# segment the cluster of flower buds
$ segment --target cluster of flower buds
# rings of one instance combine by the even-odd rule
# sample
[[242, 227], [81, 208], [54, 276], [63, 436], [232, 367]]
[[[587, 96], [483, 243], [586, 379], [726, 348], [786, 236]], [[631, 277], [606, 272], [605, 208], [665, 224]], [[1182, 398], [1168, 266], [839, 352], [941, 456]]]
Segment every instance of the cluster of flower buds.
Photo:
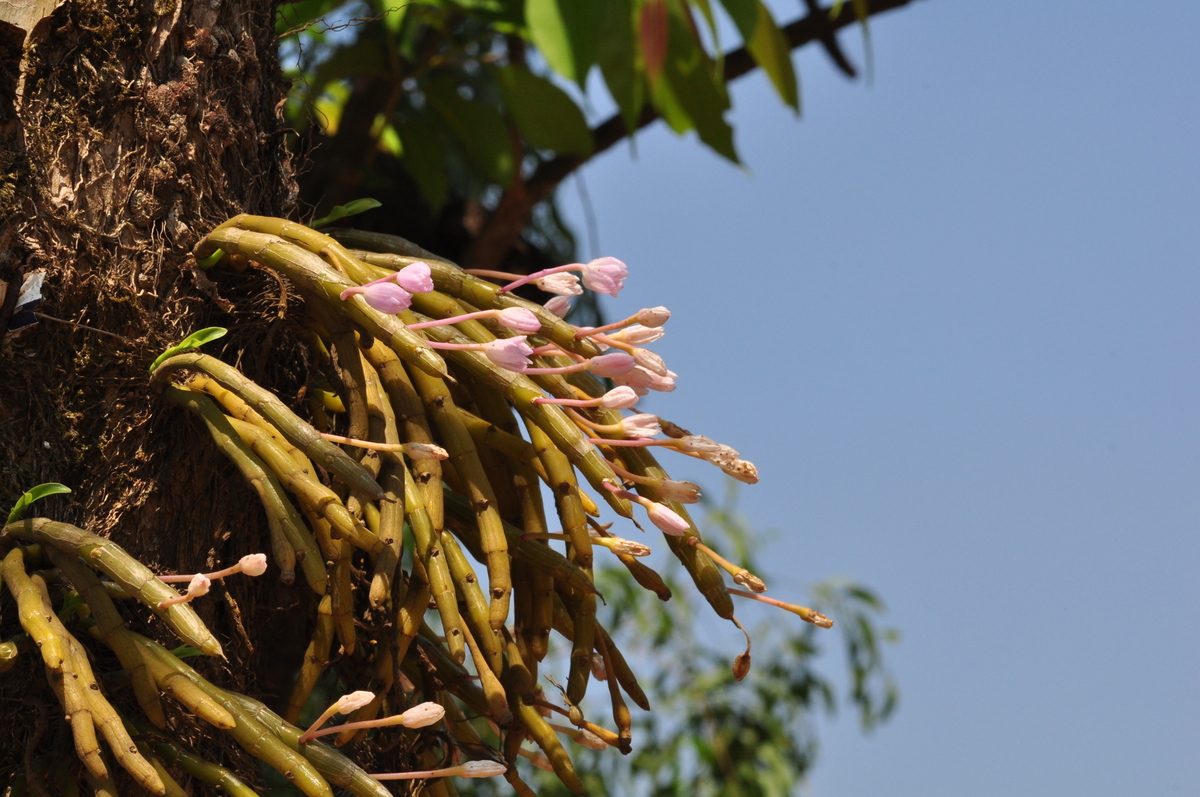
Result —
[[186, 575], [167, 575], [158, 577], [163, 583], [187, 583], [188, 587], [184, 595], [166, 599], [157, 604], [161, 610], [177, 604], [187, 603], [208, 593], [211, 587], [211, 582], [238, 573], [253, 577], [259, 576], [266, 572], [267, 566], [266, 554], [258, 553], [244, 556], [235, 564], [227, 568], [210, 573], [201, 573]]
[[[486, 318], [493, 319], [516, 334], [482, 343], [454, 343], [430, 340], [425, 343], [435, 349], [480, 351], [500, 368], [534, 376], [589, 371], [596, 376], [612, 380], [617, 386], [603, 395], [591, 398], [542, 397], [536, 402], [562, 405], [579, 425], [594, 434], [588, 439], [598, 446], [663, 446], [711, 462], [733, 477], [750, 484], [758, 482], [757, 468], [732, 448], [699, 434], [656, 440], [662, 430], [659, 416], [641, 412], [608, 424], [595, 423], [573, 408], [633, 409], [639, 398], [651, 391], [673, 392], [678, 375], [669, 369], [661, 357], [644, 346], [661, 338], [671, 312], [664, 306], [643, 309], [619, 321], [597, 327], [577, 328], [575, 339], [590, 339], [603, 353], [587, 358], [549, 342], [534, 349], [527, 340], [542, 329], [537, 316], [525, 308], [490, 309], [408, 325], [415, 330]], [[616, 297], [629, 273], [626, 264], [613, 257], [600, 257], [589, 262], [559, 266], [524, 276], [492, 271], [467, 270], [477, 276], [512, 280], [499, 289], [505, 293], [532, 282], [544, 291], [556, 294], [545, 307], [562, 318], [570, 311], [569, 296], [580, 295], [583, 287]], [[413, 294], [432, 290], [430, 266], [418, 261], [386, 277], [343, 291], [342, 300], [361, 293], [369, 305], [383, 312], [396, 313], [409, 309]], [[699, 500], [699, 489], [691, 483], [641, 477], [619, 469], [622, 479], [654, 487], [664, 500], [690, 503]], [[690, 524], [667, 507], [612, 486], [619, 496], [645, 505], [653, 523], [669, 535], [686, 534]], [[531, 358], [550, 356], [575, 360], [570, 365], [534, 366]]]
[[446, 714], [442, 705], [432, 702], [422, 703], [400, 714], [379, 719], [342, 724], [321, 729], [322, 725], [336, 714], [348, 715], [371, 702], [376, 697], [373, 692], [363, 690], [344, 695], [328, 707], [297, 740], [302, 744], [318, 737], [347, 730], [356, 730], [400, 725], [412, 729], [422, 728], [440, 722]]
[[[423, 728], [441, 722], [445, 715], [445, 709], [440, 704], [433, 702], [424, 702], [399, 714], [379, 719], [348, 723], [322, 728], [327, 721], [337, 714], [347, 715], [369, 704], [375, 697], [374, 692], [362, 690], [344, 695], [328, 707], [297, 740], [298, 744], [306, 744], [319, 737], [344, 731], [397, 726], [413, 729]], [[447, 777], [480, 778], [502, 775], [509, 769], [505, 764], [495, 761], [482, 760], [464, 762], [454, 766], [439, 769], [390, 773], [381, 773], [370, 775], [377, 780], [409, 780]]]

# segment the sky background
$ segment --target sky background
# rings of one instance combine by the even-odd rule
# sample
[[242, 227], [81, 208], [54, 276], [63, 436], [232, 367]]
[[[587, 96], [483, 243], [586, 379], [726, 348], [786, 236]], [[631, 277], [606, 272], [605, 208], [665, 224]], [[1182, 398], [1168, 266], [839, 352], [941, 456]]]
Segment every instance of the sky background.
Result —
[[[821, 753], [808, 786], [819, 797], [867, 795], [1200, 795], [1200, 627], [1196, 586], [1200, 563], [1200, 436], [1197, 304], [1200, 299], [1200, 5], [1181, 2], [925, 2], [873, 19], [875, 85], [848, 82], [811, 46], [798, 54], [805, 115], [797, 122], [759, 74], [736, 83], [732, 116], [746, 172], [658, 125], [637, 137], [637, 159], [621, 145], [584, 169], [603, 251], [631, 264], [626, 291], [605, 306], [613, 318], [658, 303], [673, 309], [668, 336], [654, 346], [681, 377], [677, 392], [652, 400], [649, 409], [738, 448], [759, 467], [763, 482], [742, 492], [741, 508], [756, 528], [777, 532], [763, 553], [772, 594], [799, 600], [813, 581], [837, 574], [851, 575], [881, 593], [904, 640], [889, 655], [903, 698], [894, 720], [865, 738], [851, 712], [820, 725]], [[668, 467], [720, 491], [719, 472], [676, 456]], [[584, 217], [573, 185], [567, 184], [563, 203], [581, 231]], [[861, 36], [851, 28], [840, 38], [861, 65]], [[781, 21], [796, 17], [800, 3], [772, 2]], [[719, 623], [713, 632], [738, 641], [732, 626]]]

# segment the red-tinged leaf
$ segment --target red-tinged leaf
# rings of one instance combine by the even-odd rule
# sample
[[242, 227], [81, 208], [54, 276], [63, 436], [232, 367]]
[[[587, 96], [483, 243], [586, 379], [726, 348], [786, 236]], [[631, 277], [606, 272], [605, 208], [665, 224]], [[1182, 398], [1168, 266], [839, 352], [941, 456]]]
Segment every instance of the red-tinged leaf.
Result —
[[649, 0], [641, 7], [639, 21], [639, 38], [646, 71], [651, 83], [657, 82], [661, 76], [666, 59], [669, 39], [669, 22], [667, 0]]

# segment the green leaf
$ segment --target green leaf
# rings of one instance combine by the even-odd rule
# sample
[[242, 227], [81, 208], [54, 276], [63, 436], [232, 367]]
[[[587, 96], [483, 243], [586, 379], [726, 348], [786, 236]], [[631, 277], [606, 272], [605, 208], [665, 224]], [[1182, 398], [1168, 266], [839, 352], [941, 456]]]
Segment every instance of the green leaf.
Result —
[[430, 124], [422, 121], [410, 121], [396, 125], [395, 129], [400, 138], [402, 150], [401, 162], [416, 183], [422, 198], [434, 214], [440, 210], [445, 200], [449, 186], [449, 179], [445, 167], [446, 147], [438, 133]]
[[458, 93], [456, 80], [442, 79], [430, 83], [425, 89], [426, 101], [436, 112], [446, 127], [463, 146], [468, 158], [488, 179], [505, 187], [510, 184], [515, 173], [515, 162], [511, 137], [503, 118], [495, 108], [482, 102], [468, 100]]
[[16, 522], [27, 507], [40, 499], [57, 494], [66, 494], [71, 493], [71, 489], [59, 483], [43, 483], [25, 492], [13, 506], [6, 520], [6, 524]]
[[193, 647], [187, 645], [183, 645], [170, 651], [172, 655], [180, 659], [203, 655], [203, 652]]
[[226, 328], [214, 327], [202, 329], [188, 336], [178, 344], [167, 349], [153, 362], [149, 369], [152, 374], [167, 358], [182, 352], [193, 349], [224, 336], [227, 332]]
[[596, 60], [599, 4], [608, 0], [527, 0], [525, 8], [526, 21], [532, 41], [555, 71], [583, 87], [589, 70]]
[[565, 154], [588, 156], [592, 153], [593, 143], [591, 131], [581, 109], [564, 91], [549, 80], [521, 66], [508, 66], [494, 70], [505, 103], [523, 138], [532, 146]]
[[[664, 66], [664, 80], [654, 87], [656, 104], [671, 126], [678, 130], [671, 117], [682, 112], [689, 120], [703, 143], [734, 163], [740, 163], [733, 141], [733, 130], [723, 116], [729, 105], [728, 96], [711, 67], [711, 62], [701, 49], [687, 17], [688, 11], [681, 6], [672, 3], [670, 7], [670, 48]], [[664, 84], [670, 87], [669, 93], [661, 89]]]
[[631, 0], [609, 0], [601, 6], [600, 35], [597, 57], [599, 65], [609, 91], [620, 110], [627, 129], [631, 134], [635, 131], [645, 98], [645, 85], [637, 70], [637, 43], [634, 26], [633, 7]]
[[748, 51], [768, 76], [783, 101], [798, 112], [799, 108], [799, 93], [798, 84], [787, 41], [764, 3], [759, 0], [720, 0], [744, 39]]
[[380, 202], [372, 198], [362, 198], [343, 205], [335, 206], [327, 216], [313, 221], [308, 226], [313, 229], [318, 229], [341, 219], [383, 206]]

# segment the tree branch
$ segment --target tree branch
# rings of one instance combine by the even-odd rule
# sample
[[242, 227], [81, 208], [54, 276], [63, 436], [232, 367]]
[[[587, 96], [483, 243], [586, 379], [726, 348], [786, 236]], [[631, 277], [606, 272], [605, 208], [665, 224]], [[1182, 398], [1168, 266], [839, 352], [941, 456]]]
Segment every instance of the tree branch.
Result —
[[[506, 192], [496, 209], [485, 223], [463, 260], [471, 268], [497, 268], [530, 220], [533, 207], [552, 193], [563, 180], [587, 162], [630, 135], [619, 112], [598, 125], [593, 131], [593, 154], [589, 157], [559, 155], [541, 164], [519, 190]], [[836, 32], [858, 21], [851, 3], [845, 2], [835, 16], [826, 8], [789, 23], [782, 30], [790, 48], [794, 50], [815, 41], [836, 43]], [[727, 84], [753, 71], [757, 66], [747, 49], [741, 47], [726, 53], [724, 60], [724, 79]], [[913, 0], [868, 0], [868, 14], [872, 16], [907, 5]], [[647, 104], [638, 119], [635, 130], [644, 128], [660, 118], [653, 108]]]

